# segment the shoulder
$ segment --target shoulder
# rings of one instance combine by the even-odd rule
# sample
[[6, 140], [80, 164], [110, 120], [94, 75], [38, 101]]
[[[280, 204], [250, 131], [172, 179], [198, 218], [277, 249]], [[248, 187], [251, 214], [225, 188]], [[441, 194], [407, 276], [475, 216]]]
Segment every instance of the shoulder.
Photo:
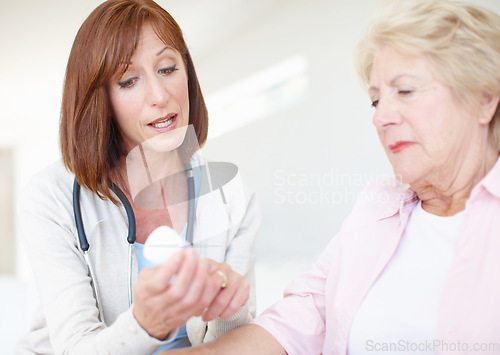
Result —
[[62, 187], [67, 185], [71, 186], [74, 178], [74, 175], [68, 171], [61, 160], [58, 160], [43, 169], [33, 176], [26, 185], [27, 190], [32, 187], [39, 187], [44, 186], [50, 188]]
[[19, 233], [25, 245], [27, 251], [32, 251], [34, 247], [49, 246], [59, 242], [61, 237], [67, 238], [68, 244], [73, 245], [73, 241], [72, 237], [74, 230], [73, 206], [72, 201], [72, 188], [73, 178], [72, 174], [67, 171], [60, 160], [48, 166], [32, 177], [22, 190], [17, 200], [16, 210], [18, 222]]
[[62, 203], [65, 205], [71, 203], [72, 195], [72, 188], [74, 175], [67, 170], [61, 160], [58, 160], [45, 168], [32, 177], [22, 189], [18, 201], [21, 208], [25, 208], [30, 204], [45, 205], [53, 203], [59, 204]]

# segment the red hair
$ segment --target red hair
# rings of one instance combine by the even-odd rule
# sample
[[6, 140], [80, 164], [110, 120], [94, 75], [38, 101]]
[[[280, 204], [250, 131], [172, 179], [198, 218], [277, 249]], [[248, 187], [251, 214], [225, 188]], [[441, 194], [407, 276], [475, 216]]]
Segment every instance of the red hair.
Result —
[[206, 142], [208, 127], [208, 114], [192, 60], [180, 28], [170, 14], [152, 0], [109, 0], [97, 7], [84, 22], [79, 30], [72, 47], [66, 71], [60, 121], [60, 143], [63, 161], [66, 167], [74, 173], [79, 183], [100, 196], [117, 202], [109, 188], [110, 184], [119, 180], [118, 161], [125, 153], [118, 127], [112, 116], [106, 85], [121, 69], [124, 73], [137, 46], [144, 23], [150, 24], [160, 39], [181, 54], [187, 71], [190, 112], [189, 123], [193, 124], [200, 147]]

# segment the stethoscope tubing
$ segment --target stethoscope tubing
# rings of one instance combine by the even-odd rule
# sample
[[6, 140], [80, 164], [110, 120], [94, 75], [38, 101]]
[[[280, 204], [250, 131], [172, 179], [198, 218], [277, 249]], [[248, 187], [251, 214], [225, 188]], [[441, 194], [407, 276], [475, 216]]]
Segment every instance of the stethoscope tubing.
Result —
[[[80, 248], [82, 249], [85, 261], [88, 267], [91, 279], [94, 284], [94, 290], [98, 307], [99, 315], [102, 321], [103, 312], [101, 307], [100, 296], [95, 275], [89, 256], [88, 251], [90, 247], [85, 231], [81, 212], [80, 195], [81, 187], [75, 177], [73, 185], [73, 208], [75, 221]], [[132, 206], [124, 194], [115, 184], [111, 184], [110, 189], [116, 194], [126, 211], [129, 226], [127, 238], [128, 245], [128, 268], [127, 272], [128, 284], [128, 302], [130, 307], [133, 301], [132, 290], [132, 276], [133, 254], [133, 247], [136, 240], [136, 221]], [[193, 226], [196, 212], [195, 199], [195, 188], [194, 175], [191, 166], [187, 170], [188, 200], [188, 218], [186, 230], [186, 239], [192, 246], [193, 242]]]

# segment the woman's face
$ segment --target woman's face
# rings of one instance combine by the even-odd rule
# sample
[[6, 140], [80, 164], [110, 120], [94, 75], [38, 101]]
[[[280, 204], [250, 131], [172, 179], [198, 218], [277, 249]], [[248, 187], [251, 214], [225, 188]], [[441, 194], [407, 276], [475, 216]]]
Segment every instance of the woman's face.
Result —
[[390, 46], [384, 46], [376, 54], [371, 76], [369, 94], [376, 111], [373, 117], [373, 122], [377, 130], [380, 141], [392, 165], [395, 175], [404, 182], [413, 184], [437, 178], [450, 177], [457, 173], [464, 161], [470, 158], [470, 152], [477, 151], [477, 145], [483, 144], [487, 137], [487, 126], [480, 123], [480, 114], [473, 114], [462, 105], [449, 87], [437, 80], [431, 71], [430, 64], [424, 56], [414, 56], [401, 54]]
[[171, 134], [174, 129], [187, 126], [189, 122], [189, 106], [188, 83], [186, 69], [180, 53], [163, 43], [157, 36], [151, 26], [144, 25], [139, 43], [132, 57], [127, 70], [124, 74], [111, 80], [108, 85], [108, 91], [113, 112], [120, 130], [127, 153], [136, 146], [151, 138], [163, 135], [169, 138], [169, 131], [172, 138], [180, 142], [170, 142], [174, 148], [181, 144], [183, 136], [178, 134]]

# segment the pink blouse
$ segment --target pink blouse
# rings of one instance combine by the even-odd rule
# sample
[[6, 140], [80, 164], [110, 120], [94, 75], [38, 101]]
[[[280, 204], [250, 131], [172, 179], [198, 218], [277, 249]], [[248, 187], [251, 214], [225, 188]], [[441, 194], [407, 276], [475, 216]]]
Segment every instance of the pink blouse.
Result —
[[[365, 296], [395, 252], [413, 208], [418, 201], [418, 197], [409, 187], [394, 180], [383, 180], [369, 185], [361, 194], [352, 212], [343, 225], [339, 233], [309, 270], [297, 277], [286, 289], [282, 300], [261, 314], [252, 322], [268, 330], [282, 345], [289, 354], [347, 354], [348, 335], [354, 316]], [[439, 354], [500, 354], [500, 158], [491, 171], [473, 190], [466, 204], [464, 219], [453, 263], [444, 291], [439, 313], [438, 336], [429, 346]]]

